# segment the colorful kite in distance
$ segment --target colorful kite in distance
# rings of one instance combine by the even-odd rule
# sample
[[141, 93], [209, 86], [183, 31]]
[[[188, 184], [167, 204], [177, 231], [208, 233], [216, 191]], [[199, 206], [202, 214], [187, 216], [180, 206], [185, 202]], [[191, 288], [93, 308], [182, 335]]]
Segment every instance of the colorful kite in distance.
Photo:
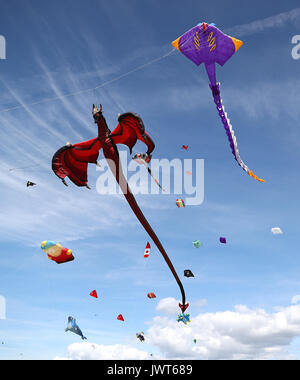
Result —
[[171, 43], [175, 48], [198, 66], [204, 62], [209, 79], [211, 91], [220, 117], [225, 129], [230, 145], [234, 157], [237, 162], [248, 175], [261, 182], [265, 181], [259, 178], [245, 165], [240, 156], [235, 135], [229, 119], [222, 103], [220, 92], [220, 84], [216, 80], [216, 63], [223, 66], [242, 45], [242, 42], [232, 37], [228, 36], [221, 31], [213, 24], [208, 24], [203, 22], [194, 27]]
[[145, 341], [144, 332], [139, 332], [141, 333], [136, 333], [136, 337], [142, 342], [144, 342]]
[[224, 244], [228, 243], [227, 242], [225, 237], [220, 237], [219, 241], [220, 239], [220, 243]]
[[273, 227], [271, 230], [272, 234], [276, 235], [281, 234], [283, 234], [282, 230], [280, 229], [282, 228], [277, 227]]
[[198, 248], [202, 246], [202, 244], [199, 240], [195, 240], [194, 242], [193, 240], [193, 244], [195, 248]]
[[187, 314], [181, 313], [183, 314], [179, 314], [177, 320], [177, 322], [182, 322], [186, 325], [188, 322], [192, 322], [190, 320], [190, 316], [191, 315]]
[[93, 290], [90, 294], [91, 297], [98, 298], [98, 295], [96, 290]]
[[176, 202], [177, 207], [180, 208], [185, 208], [185, 204], [183, 199], [177, 199]]
[[189, 147], [186, 145], [182, 145], [182, 149], [184, 150], [188, 150]]
[[30, 181], [28, 181], [26, 186], [28, 187], [35, 186], [36, 186], [36, 184]]
[[156, 295], [152, 292], [151, 292], [147, 294], [147, 297], [151, 299], [156, 298]]
[[189, 278], [190, 277], [195, 277], [192, 271], [188, 269], [186, 270], [184, 270], [184, 276]]
[[67, 263], [65, 262], [73, 261], [74, 257], [72, 253], [72, 250], [67, 248], [63, 248], [60, 244], [56, 243], [53, 241], [44, 241], [41, 243], [41, 247], [44, 252], [47, 253], [49, 259], [54, 261], [58, 264]]
[[80, 336], [82, 339], [83, 340], [87, 339], [87, 338], [83, 336], [82, 332], [79, 327], [76, 323], [76, 320], [72, 317], [68, 317], [68, 324], [66, 330], [65, 328], [66, 333], [68, 331], [70, 331]]
[[122, 321], [124, 321], [124, 319], [122, 315], [123, 314], [119, 314], [117, 317], [117, 320]]
[[165, 192], [166, 192], [166, 190], [162, 188], [162, 187], [159, 182], [154, 176], [148, 164], [150, 163], [151, 157], [150, 155], [146, 154], [138, 153], [140, 154], [135, 154], [135, 155], [132, 159], [136, 162], [141, 165], [144, 165], [147, 169], [148, 172], [158, 186]]
[[149, 242], [148, 241], [144, 252], [144, 258], [148, 258], [150, 254], [151, 250], [151, 247]]

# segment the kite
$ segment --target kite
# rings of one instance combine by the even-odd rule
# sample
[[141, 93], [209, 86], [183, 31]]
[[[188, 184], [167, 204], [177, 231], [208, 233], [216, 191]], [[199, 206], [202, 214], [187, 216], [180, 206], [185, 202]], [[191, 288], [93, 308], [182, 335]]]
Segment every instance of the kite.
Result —
[[197, 340], [195, 339], [193, 340], [196, 345], [197, 341]]
[[208, 24], [203, 22], [194, 27], [171, 43], [175, 48], [198, 66], [204, 62], [209, 79], [211, 91], [220, 117], [224, 126], [230, 145], [233, 154], [235, 159], [241, 168], [249, 175], [260, 182], [264, 182], [264, 180], [257, 177], [245, 164], [240, 157], [235, 134], [223, 105], [220, 93], [220, 84], [216, 80], [216, 63], [223, 66], [242, 45], [242, 41], [226, 35], [213, 24]]
[[150, 254], [151, 250], [151, 247], [149, 242], [148, 241], [144, 252], [144, 258], [148, 258]]
[[139, 332], [141, 333], [136, 333], [136, 337], [142, 342], [144, 342], [145, 341], [144, 332]]
[[27, 182], [27, 187], [34, 186], [36, 186], [36, 184], [30, 181]]
[[202, 246], [202, 243], [198, 240], [195, 240], [193, 243], [193, 244], [195, 248], [200, 248], [198, 247]]
[[123, 314], [119, 314], [117, 317], [117, 320], [124, 321], [124, 319], [122, 315]]
[[98, 298], [98, 295], [96, 290], [93, 290], [90, 294], [90, 296], [95, 297], [93, 298]]
[[283, 233], [280, 227], [273, 227], [271, 230], [272, 234], [276, 235], [280, 234], [284, 234]]
[[58, 264], [67, 263], [65, 262], [73, 261], [74, 257], [72, 253], [72, 250], [67, 248], [63, 248], [60, 244], [58, 244], [53, 241], [44, 241], [41, 243], [41, 247], [44, 252], [47, 253], [49, 259], [54, 261]]
[[76, 185], [80, 187], [85, 185], [88, 189], [87, 174], [88, 163], [92, 163], [97, 165], [97, 160], [100, 150], [102, 149], [107, 162], [129, 205], [139, 221], [155, 244], [164, 258], [176, 281], [181, 291], [183, 306], [186, 302], [184, 288], [178, 276], [172, 263], [160, 241], [142, 212], [134, 196], [129, 187], [121, 166], [117, 144], [122, 144], [127, 145], [131, 152], [138, 139], [148, 146], [147, 154], [149, 158], [155, 147], [154, 143], [150, 137], [146, 132], [142, 119], [136, 113], [124, 113], [118, 117], [118, 125], [112, 133], [109, 129], [102, 113], [102, 104], [99, 109], [93, 105], [92, 112], [94, 120], [98, 127], [98, 137], [78, 144], [64, 146], [55, 153], [52, 160], [52, 168], [54, 172], [62, 181], [66, 185], [65, 177], [68, 177]]
[[228, 243], [227, 242], [225, 237], [220, 237], [219, 241], [220, 239], [220, 243], [224, 244]]
[[177, 320], [177, 322], [184, 322], [182, 323], [187, 324], [188, 322], [192, 322], [190, 320], [190, 315], [188, 314], [181, 313], [183, 314], [179, 314]]
[[192, 271], [188, 269], [186, 270], [184, 270], [184, 276], [189, 278], [190, 277], [195, 277]]
[[152, 292], [151, 292], [147, 294], [147, 297], [151, 299], [154, 298], [156, 298], [156, 295]]
[[66, 333], [68, 331], [70, 331], [80, 336], [81, 336], [82, 340], [88, 339], [87, 338], [83, 336], [82, 332], [79, 327], [76, 323], [76, 320], [72, 317], [68, 317], [68, 324], [66, 330], [65, 328]]
[[189, 147], [186, 145], [182, 145], [182, 149], [184, 150], [188, 150]]
[[159, 182], [153, 175], [151, 170], [148, 165], [152, 157], [147, 154], [139, 153], [140, 154], [135, 154], [133, 158], [132, 159], [136, 162], [141, 165], [144, 165], [147, 169], [148, 172], [154, 180], [157, 185], [165, 192], [166, 192], [166, 190], [162, 188], [162, 187]]
[[183, 199], [177, 199], [176, 202], [177, 207], [180, 208], [185, 208], [185, 204]]

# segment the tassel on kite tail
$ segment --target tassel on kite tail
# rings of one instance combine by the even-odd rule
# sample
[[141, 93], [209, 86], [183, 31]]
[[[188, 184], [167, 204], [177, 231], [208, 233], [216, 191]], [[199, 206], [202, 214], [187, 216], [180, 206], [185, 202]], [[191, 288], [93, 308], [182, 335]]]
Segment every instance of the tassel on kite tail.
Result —
[[183, 286], [170, 259], [160, 241], [155, 233], [138, 205], [134, 196], [130, 189], [126, 179], [125, 178], [122, 169], [120, 161], [117, 164], [114, 160], [108, 159], [108, 163], [128, 203], [135, 215], [157, 247], [164, 258], [174, 277], [180, 289], [182, 297], [182, 305], [180, 305], [181, 310], [185, 310], [188, 306], [186, 303], [185, 291]]
[[138, 163], [141, 164], [143, 164], [146, 168], [149, 174], [162, 191], [166, 192], [166, 191], [159, 182], [154, 176], [148, 164], [150, 162], [151, 158], [149, 155], [140, 153], [141, 154], [135, 154], [135, 155], [132, 159]]
[[261, 182], [265, 182], [264, 180], [257, 177], [245, 164], [240, 157], [239, 152], [237, 145], [237, 141], [231, 124], [224, 107], [222, 101], [220, 94], [220, 82], [215, 85], [210, 84], [211, 91], [220, 117], [225, 129], [230, 145], [233, 154], [235, 159], [245, 172], [252, 177], [257, 180]]

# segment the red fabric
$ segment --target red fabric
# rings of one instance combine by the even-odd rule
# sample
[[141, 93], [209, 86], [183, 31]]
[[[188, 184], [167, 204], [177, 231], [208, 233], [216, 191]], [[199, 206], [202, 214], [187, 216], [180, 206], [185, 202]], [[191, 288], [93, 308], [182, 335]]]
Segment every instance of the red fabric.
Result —
[[143, 142], [148, 146], [147, 154], [149, 154], [154, 150], [155, 146], [154, 142], [150, 137], [145, 131], [144, 125], [141, 118], [137, 115], [132, 113], [127, 113], [119, 116], [119, 123], [115, 129], [111, 134], [112, 139], [115, 144], [123, 144], [129, 146], [130, 152], [138, 140]]
[[117, 319], [121, 321], [124, 321], [124, 319], [122, 315], [120, 315], [122, 314], [118, 315]]
[[180, 303], [179, 302], [179, 306], [183, 313], [184, 313], [185, 310], [189, 307], [189, 303], [185, 304], [184, 306]]
[[153, 293], [149, 293], [147, 294], [148, 298], [153, 299], [151, 298], [156, 298], [156, 295]]
[[87, 173], [88, 163], [92, 163], [96, 164], [99, 152], [102, 146], [98, 138], [96, 138], [82, 143], [62, 147], [55, 154], [52, 161], [52, 168], [55, 173], [59, 178], [64, 179], [67, 175], [72, 182], [78, 186], [87, 186]]
[[98, 291], [94, 290], [90, 293], [90, 297], [91, 296], [95, 298], [98, 298], [97, 292]]
[[50, 260], [54, 261], [59, 264], [74, 260], [74, 257], [71, 252], [71, 254], [67, 254], [68, 250], [68, 248], [62, 248], [62, 250], [60, 256], [56, 257], [55, 257], [48, 255], [49, 259], [52, 259]]

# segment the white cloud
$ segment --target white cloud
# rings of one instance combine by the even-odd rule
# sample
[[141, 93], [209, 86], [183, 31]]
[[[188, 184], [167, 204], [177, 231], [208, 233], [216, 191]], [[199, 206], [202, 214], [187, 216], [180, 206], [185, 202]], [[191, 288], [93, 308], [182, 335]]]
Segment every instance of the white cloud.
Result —
[[295, 304], [299, 303], [300, 299], [300, 295], [295, 295], [294, 297], [293, 295], [291, 302], [293, 304]]
[[145, 360], [150, 358], [150, 356], [147, 352], [139, 350], [133, 347], [128, 346], [119, 344], [113, 345], [98, 345], [98, 344], [83, 342], [85, 343], [75, 343], [70, 345], [67, 350], [67, 357], [55, 357], [55, 360]]
[[[240, 304], [232, 311], [227, 311], [212, 313], [204, 313], [191, 317], [191, 323], [184, 325], [177, 322], [175, 318], [171, 320], [166, 317], [155, 317], [150, 328], [147, 333], [149, 343], [159, 348], [165, 358], [170, 359], [294, 359], [293, 355], [288, 352], [288, 347], [292, 340], [300, 335], [300, 306], [289, 306], [273, 313], [269, 313], [262, 309], [250, 309], [246, 306]], [[167, 299], [164, 304], [171, 304], [171, 300]], [[172, 303], [178, 302], [174, 298]], [[197, 343], [192, 342], [197, 338]]]
[[178, 314], [179, 306], [178, 307], [179, 301], [171, 297], [168, 298], [165, 298], [160, 300], [156, 308], [156, 310], [168, 315], [176, 315]]
[[253, 34], [262, 32], [265, 30], [273, 28], [279, 28], [285, 26], [289, 23], [293, 23], [294, 25], [298, 25], [300, 21], [300, 8], [296, 8], [290, 11], [281, 13], [273, 16], [258, 20], [252, 22], [247, 24], [239, 25], [226, 29], [225, 33], [233, 36], [237, 35], [238, 36], [252, 35]]

